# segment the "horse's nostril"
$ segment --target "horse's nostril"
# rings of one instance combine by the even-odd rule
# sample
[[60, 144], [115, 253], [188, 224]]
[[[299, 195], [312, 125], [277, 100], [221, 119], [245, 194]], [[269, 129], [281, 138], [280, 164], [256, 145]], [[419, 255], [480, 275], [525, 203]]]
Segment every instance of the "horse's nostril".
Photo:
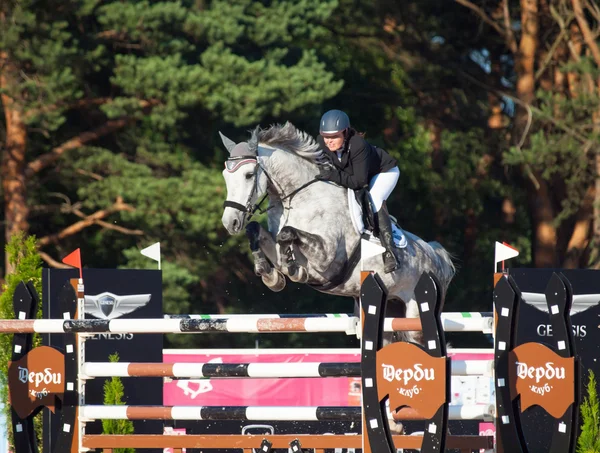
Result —
[[236, 218], [233, 222], [233, 227], [236, 232], [239, 228], [239, 222]]

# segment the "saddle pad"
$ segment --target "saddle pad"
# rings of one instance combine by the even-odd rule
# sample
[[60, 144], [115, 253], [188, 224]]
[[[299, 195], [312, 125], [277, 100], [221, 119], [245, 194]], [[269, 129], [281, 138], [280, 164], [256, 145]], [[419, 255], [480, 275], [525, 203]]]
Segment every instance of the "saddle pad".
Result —
[[[368, 240], [378, 245], [381, 245], [380, 240], [369, 231], [365, 231], [364, 224], [362, 218], [362, 208], [356, 200], [354, 192], [352, 189], [348, 189], [347, 194], [351, 220], [357, 234], [364, 234], [368, 236]], [[407, 240], [404, 233], [392, 219], [393, 236], [396, 247], [403, 248], [407, 246]]]

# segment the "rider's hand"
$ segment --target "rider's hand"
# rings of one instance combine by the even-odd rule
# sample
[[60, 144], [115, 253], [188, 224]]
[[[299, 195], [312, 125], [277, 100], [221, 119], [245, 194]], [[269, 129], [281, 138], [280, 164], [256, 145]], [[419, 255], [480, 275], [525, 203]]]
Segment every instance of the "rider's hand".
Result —
[[319, 169], [319, 173], [315, 178], [315, 179], [323, 181], [330, 181], [331, 179], [332, 173], [332, 169], [329, 167], [320, 167]]

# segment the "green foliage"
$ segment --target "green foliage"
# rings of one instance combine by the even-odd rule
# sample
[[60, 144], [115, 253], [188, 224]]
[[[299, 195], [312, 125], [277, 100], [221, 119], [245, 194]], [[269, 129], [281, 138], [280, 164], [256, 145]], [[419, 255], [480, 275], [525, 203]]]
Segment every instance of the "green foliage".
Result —
[[580, 407], [583, 425], [582, 426], [580, 435], [577, 441], [577, 453], [596, 453], [600, 452], [600, 402], [598, 399], [597, 384], [594, 372], [590, 369], [587, 387], [587, 395]]
[[[230, 238], [222, 228], [221, 217], [225, 188], [221, 172], [225, 153], [217, 133], [217, 127], [238, 141], [245, 131], [229, 132], [226, 128], [252, 126], [302, 112], [317, 112], [324, 100], [337, 95], [345, 82], [335, 74], [315, 44], [332, 36], [327, 24], [338, 4], [336, 0], [302, 0], [297, 2], [225, 1], [87, 1], [14, 2], [3, 8], [6, 27], [0, 27], [0, 47], [7, 52], [15, 69], [10, 91], [28, 116], [27, 157], [32, 160], [83, 136], [85, 143], [63, 154], [56, 164], [27, 178], [31, 232], [44, 239], [95, 213], [101, 217], [77, 234], [50, 242], [43, 250], [55, 259], [80, 246], [87, 267], [144, 267], [153, 265], [137, 254], [144, 244], [160, 241], [163, 249], [165, 310], [171, 312], [241, 310], [235, 294], [245, 295], [244, 309], [262, 296], [264, 288], [253, 274], [245, 236]], [[250, 282], [256, 286], [250, 291], [237, 288]]]
[[[2, 293], [0, 297], [0, 319], [14, 319], [13, 298], [15, 290], [20, 283], [32, 282], [38, 294], [41, 295], [41, 260], [36, 247], [36, 238], [32, 236], [26, 236], [21, 233], [12, 237], [5, 250], [10, 264], [13, 268], [12, 272], [6, 275], [6, 279], [2, 287]], [[8, 363], [12, 358], [12, 335], [4, 334], [0, 336], [0, 399], [5, 405], [4, 411], [6, 420], [10, 420], [10, 412], [8, 402], [8, 390], [7, 381]], [[37, 436], [41, 439], [41, 415], [38, 415], [35, 420]], [[39, 346], [41, 342], [41, 336], [33, 333], [33, 347]], [[40, 304], [36, 318], [40, 318], [42, 309]]]
[[[570, 85], [570, 96], [559, 88], [549, 89], [539, 89], [536, 93], [536, 105], [531, 108], [531, 125], [526, 146], [519, 148], [512, 146], [503, 153], [504, 162], [509, 166], [522, 168], [533, 185], [537, 185], [539, 177], [547, 182], [557, 204], [553, 224], [557, 228], [567, 225], [580, 210], [589, 187], [593, 186], [597, 177], [595, 157], [600, 150], [598, 129], [589, 126], [589, 118], [595, 117], [600, 107], [600, 98], [597, 90], [591, 92], [584, 83]], [[595, 80], [599, 70], [588, 57], [582, 57], [579, 61], [562, 63], [555, 71], [564, 73], [570, 72], [585, 81], [590, 77]]]
[[[106, 380], [103, 387], [104, 389], [104, 405], [124, 405], [123, 399], [124, 393], [124, 388], [121, 379], [118, 377], [112, 377]], [[125, 435], [134, 433], [133, 421], [129, 420], [102, 420], [103, 434], [118, 434]], [[129, 448], [122, 448], [120, 449], [115, 449], [115, 452], [120, 453], [135, 453], [135, 449]], [[118, 352], [113, 354], [109, 355], [109, 362], [119, 362]]]

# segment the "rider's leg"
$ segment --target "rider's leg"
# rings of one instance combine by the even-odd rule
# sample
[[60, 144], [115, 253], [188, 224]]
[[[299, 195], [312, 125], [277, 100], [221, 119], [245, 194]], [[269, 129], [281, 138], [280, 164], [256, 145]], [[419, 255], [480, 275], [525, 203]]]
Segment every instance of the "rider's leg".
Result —
[[395, 244], [394, 244], [391, 220], [385, 202], [393, 190], [399, 178], [399, 171], [398, 166], [386, 172], [379, 174], [372, 178], [370, 186], [370, 193], [373, 203], [375, 212], [376, 224], [379, 238], [386, 251], [383, 255], [384, 263], [384, 271], [387, 273], [392, 272], [398, 268], [398, 264], [394, 252]]
[[395, 271], [398, 267], [398, 263], [394, 251], [395, 246], [393, 236], [391, 220], [385, 203], [384, 203], [376, 214], [377, 220], [377, 226], [379, 233], [379, 238], [382, 245], [386, 250], [383, 255], [384, 265], [384, 272], [389, 273]]

